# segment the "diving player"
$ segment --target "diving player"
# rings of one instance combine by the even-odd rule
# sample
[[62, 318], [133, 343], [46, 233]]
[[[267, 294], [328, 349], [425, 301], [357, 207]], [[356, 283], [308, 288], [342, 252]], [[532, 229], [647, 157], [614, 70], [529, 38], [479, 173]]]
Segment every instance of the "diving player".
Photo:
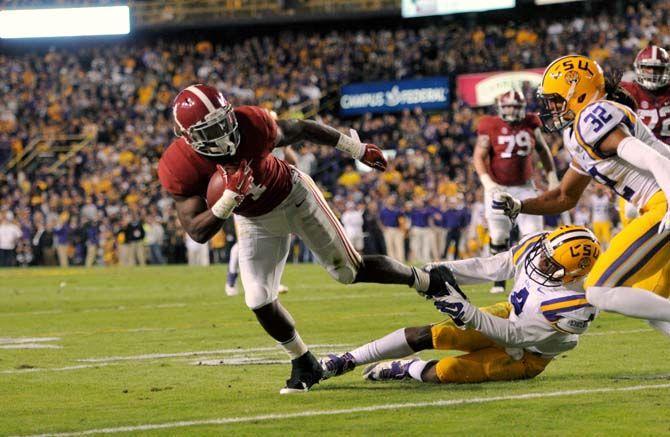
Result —
[[[388, 359], [401, 358], [426, 349], [455, 350], [466, 353], [458, 356], [447, 356], [438, 361], [424, 361], [417, 358], [373, 364], [364, 370], [364, 377], [373, 380], [395, 380], [411, 378], [424, 382], [465, 383], [532, 378], [542, 372], [554, 357], [576, 347], [579, 335], [585, 332], [597, 313], [596, 309], [587, 303], [581, 283], [593, 266], [600, 253], [600, 246], [592, 232], [582, 226], [566, 226], [553, 231], [530, 235], [510, 250], [487, 258], [474, 258], [458, 261], [429, 264], [427, 268], [438, 271], [447, 283], [451, 293], [434, 299], [434, 306], [451, 317], [446, 321], [426, 326], [401, 329], [340, 356], [331, 355], [321, 361], [324, 369], [324, 378], [340, 375], [352, 370], [357, 366]], [[513, 290], [507, 301], [479, 309], [468, 302], [457, 285], [480, 283], [499, 279], [514, 279]]]
[[546, 128], [551, 131], [562, 131], [564, 143], [572, 157], [572, 161], [558, 188], [531, 199], [520, 200], [506, 193], [494, 195], [493, 209], [513, 219], [518, 214], [555, 214], [573, 208], [592, 179], [605, 185], [639, 209], [641, 214], [611, 240], [609, 249], [604, 252], [585, 281], [587, 301], [599, 309], [650, 320], [655, 327], [670, 335], [670, 322], [670, 246], [670, 215], [667, 197], [670, 193], [670, 151], [628, 107], [607, 99], [606, 87], [602, 69], [595, 61], [583, 56], [571, 55], [556, 59], [546, 68], [538, 93], [546, 112], [541, 117]]

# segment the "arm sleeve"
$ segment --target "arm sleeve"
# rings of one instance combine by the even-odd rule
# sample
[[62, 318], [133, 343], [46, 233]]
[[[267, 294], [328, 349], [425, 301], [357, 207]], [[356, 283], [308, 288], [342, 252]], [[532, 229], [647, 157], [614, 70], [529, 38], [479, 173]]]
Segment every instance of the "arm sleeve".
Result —
[[554, 335], [558, 333], [550, 324], [543, 323], [539, 320], [524, 320], [512, 321], [495, 316], [481, 311], [468, 303], [468, 305], [475, 310], [467, 324], [471, 328], [475, 329], [502, 346], [521, 348], [528, 347], [545, 341]]
[[476, 258], [472, 258], [463, 260], [439, 263], [438, 264], [445, 265], [451, 269], [457, 282], [462, 285], [510, 279], [514, 276], [514, 267], [511, 250], [490, 257]]
[[617, 153], [619, 157], [642, 170], [649, 171], [654, 177], [666, 196], [670, 195], [670, 159], [660, 153], [652, 147], [634, 137], [630, 136], [622, 140], [617, 147]]

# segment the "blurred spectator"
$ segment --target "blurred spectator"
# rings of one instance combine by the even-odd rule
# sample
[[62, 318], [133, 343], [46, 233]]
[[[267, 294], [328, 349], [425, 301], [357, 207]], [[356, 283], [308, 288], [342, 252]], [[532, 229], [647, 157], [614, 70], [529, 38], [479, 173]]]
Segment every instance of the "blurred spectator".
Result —
[[11, 267], [16, 266], [17, 259], [16, 258], [16, 249], [22, 235], [21, 230], [13, 220], [10, 212], [6, 212], [1, 214], [0, 223], [0, 266], [5, 267]]
[[410, 236], [411, 260], [414, 262], [427, 262], [431, 260], [431, 248], [433, 244], [433, 236], [430, 228], [433, 223], [433, 211], [426, 205], [423, 197], [416, 197], [414, 204], [409, 213], [411, 224], [409, 238]]
[[357, 205], [353, 202], [349, 201], [346, 206], [346, 209], [342, 215], [341, 219], [346, 235], [357, 251], [362, 251], [364, 246], [364, 236], [363, 229], [364, 223], [363, 214], [364, 204]]
[[141, 266], [146, 265], [146, 261], [145, 250], [143, 241], [145, 236], [144, 226], [142, 220], [138, 217], [136, 213], [132, 213], [131, 218], [123, 230], [124, 240], [124, 244], [126, 248], [126, 261], [125, 265], [133, 266], [137, 264]]
[[56, 241], [56, 248], [59, 264], [61, 267], [65, 267], [69, 266], [69, 249], [71, 229], [69, 225], [69, 222], [65, 216], [61, 215], [58, 219], [58, 224], [54, 230], [54, 233]]
[[374, 201], [365, 205], [363, 217], [364, 219], [364, 228], [365, 240], [363, 253], [368, 254], [379, 254], [386, 255], [387, 253], [386, 245], [378, 210], [377, 204]]
[[163, 227], [157, 217], [149, 216], [145, 225], [145, 242], [149, 251], [149, 259], [151, 264], [165, 264], [165, 258], [163, 254], [163, 244], [165, 236], [165, 232]]
[[441, 258], [446, 259], [448, 258], [450, 248], [453, 244], [453, 257], [450, 259], [459, 259], [459, 251], [462, 233], [468, 224], [468, 215], [467, 211], [463, 206], [458, 204], [457, 199], [453, 197], [448, 200], [448, 208], [444, 213], [442, 219], [442, 226], [447, 230], [446, 239], [446, 243]]
[[397, 196], [388, 196], [379, 214], [387, 250], [388, 255], [402, 262], [405, 262], [405, 238], [404, 231], [401, 226], [401, 219], [403, 216], [403, 211], [396, 206], [397, 200]]
[[97, 261], [100, 244], [100, 234], [99, 225], [88, 216], [84, 224], [84, 229], [86, 245], [86, 250], [85, 267], [91, 267]]

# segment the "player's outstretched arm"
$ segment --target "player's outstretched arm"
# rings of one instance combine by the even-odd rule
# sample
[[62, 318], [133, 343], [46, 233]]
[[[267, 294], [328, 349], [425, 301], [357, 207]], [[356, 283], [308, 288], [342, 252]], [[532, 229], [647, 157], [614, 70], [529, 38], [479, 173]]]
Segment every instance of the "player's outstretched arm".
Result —
[[182, 226], [192, 239], [199, 243], [205, 243], [219, 231], [224, 221], [215, 216], [208, 207], [204, 199], [199, 196], [186, 197], [173, 195], [175, 201], [178, 217]]
[[318, 144], [331, 146], [348, 153], [356, 159], [371, 167], [381, 171], [386, 169], [387, 163], [380, 148], [373, 144], [365, 143], [361, 142], [355, 130], [351, 129], [351, 136], [344, 135], [332, 127], [310, 120], [286, 119], [288, 120], [278, 120], [277, 124], [279, 128], [277, 138], [276, 146], [279, 147], [287, 146], [305, 140]]
[[461, 327], [475, 329], [497, 343], [505, 347], [524, 348], [543, 342], [556, 333], [556, 330], [547, 324], [532, 320], [515, 322], [486, 313], [480, 310], [457, 293], [434, 298], [434, 306], [441, 312], [446, 314], [453, 319], [456, 324]]
[[494, 182], [489, 173], [489, 158], [488, 154], [489, 154], [490, 141], [488, 135], [482, 134], [478, 135], [473, 154], [473, 165], [482, 185], [483, 185], [485, 192], [502, 189], [498, 184]]
[[[601, 145], [601, 150], [605, 153], [615, 153], [622, 159], [642, 170], [652, 173], [658, 184], [670, 201], [670, 160], [666, 154], [659, 153], [656, 149], [629, 134], [619, 127], [611, 132], [603, 141]], [[659, 227], [659, 233], [667, 231], [670, 231], [670, 210], [665, 216]]]
[[589, 175], [579, 173], [571, 166], [567, 171], [563, 177], [558, 188], [544, 192], [540, 196], [522, 201], [521, 204], [520, 213], [534, 215], [557, 214], [575, 207], [582, 194], [592, 179]]
[[498, 281], [510, 279], [514, 277], [514, 267], [512, 251], [506, 251], [493, 256], [472, 258], [462, 260], [433, 263], [426, 265], [429, 269], [438, 265], [444, 265], [450, 269], [458, 283], [464, 285], [475, 284], [494, 281]]

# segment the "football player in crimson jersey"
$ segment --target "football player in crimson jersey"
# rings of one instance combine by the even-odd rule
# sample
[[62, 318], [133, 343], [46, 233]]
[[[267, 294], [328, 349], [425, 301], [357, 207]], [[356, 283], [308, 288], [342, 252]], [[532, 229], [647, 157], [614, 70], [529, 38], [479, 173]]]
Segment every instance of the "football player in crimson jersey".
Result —
[[[240, 271], [245, 292], [245, 301], [267, 333], [274, 338], [292, 359], [292, 373], [281, 393], [305, 392], [322, 377], [321, 367], [296, 331], [293, 318], [277, 299], [279, 282], [288, 254], [291, 233], [296, 234], [303, 240], [332, 277], [341, 283], [368, 282], [406, 284], [424, 293], [440, 287], [440, 281], [431, 274], [380, 255], [359, 255], [347, 238], [340, 224], [311, 178], [272, 154], [273, 149], [305, 140], [338, 148], [371, 167], [383, 171], [387, 164], [381, 150], [375, 145], [360, 142], [355, 131], [349, 137], [332, 128], [309, 120], [274, 120], [266, 109], [252, 106], [233, 107], [217, 89], [199, 84], [187, 87], [178, 94], [173, 104], [173, 113], [177, 138], [165, 151], [159, 162], [158, 173], [162, 186], [174, 198], [180, 222], [188, 234], [197, 242], [207, 242], [221, 227], [224, 220], [234, 214], [238, 235]], [[226, 187], [219, 199], [208, 206], [206, 196], [209, 180], [215, 172], [219, 173]]]
[[[536, 149], [545, 170], [550, 190], [559, 185], [552, 156], [540, 129], [542, 123], [536, 115], [526, 113], [525, 97], [515, 89], [499, 95], [495, 100], [498, 116], [482, 116], [477, 127], [478, 135], [473, 158], [473, 163], [485, 191], [486, 216], [490, 235], [490, 251], [493, 255], [504, 252], [509, 249], [510, 239], [513, 223], [507, 217], [493, 214], [491, 207], [493, 193], [501, 191], [513, 193], [515, 197], [523, 199], [535, 196], [537, 192], [531, 179], [533, 171], [532, 151]], [[525, 215], [519, 217], [517, 221], [521, 237], [543, 230], [543, 217]], [[491, 289], [492, 294], [505, 292], [505, 281], [497, 281]]]
[[639, 51], [634, 62], [634, 68], [636, 75], [634, 82], [623, 82], [619, 85], [629, 93], [635, 102], [637, 107], [636, 111], [642, 120], [652, 131], [655, 136], [666, 144], [670, 144], [670, 85], [670, 56], [666, 50], [653, 44]]

